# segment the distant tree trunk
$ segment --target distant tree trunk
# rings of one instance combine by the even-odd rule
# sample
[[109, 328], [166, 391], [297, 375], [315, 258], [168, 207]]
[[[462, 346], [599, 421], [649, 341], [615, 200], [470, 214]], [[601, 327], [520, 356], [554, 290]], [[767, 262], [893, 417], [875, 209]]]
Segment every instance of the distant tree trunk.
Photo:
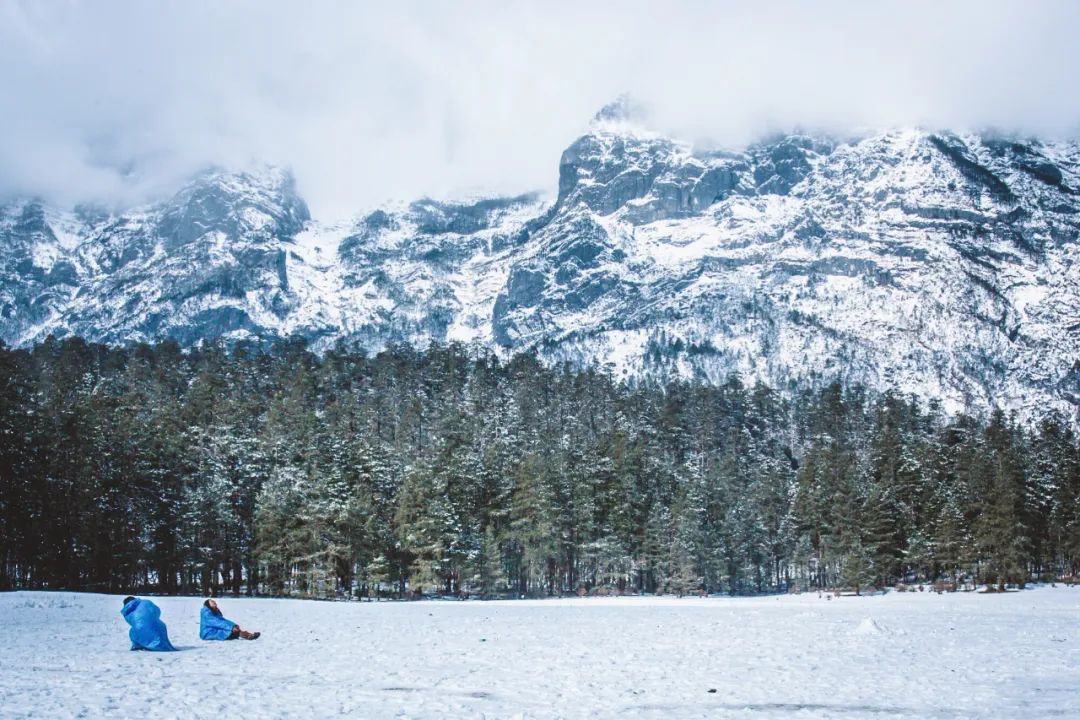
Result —
[[242, 566], [239, 558], [235, 558], [233, 561], [231, 594], [236, 598], [240, 595], [242, 580]]

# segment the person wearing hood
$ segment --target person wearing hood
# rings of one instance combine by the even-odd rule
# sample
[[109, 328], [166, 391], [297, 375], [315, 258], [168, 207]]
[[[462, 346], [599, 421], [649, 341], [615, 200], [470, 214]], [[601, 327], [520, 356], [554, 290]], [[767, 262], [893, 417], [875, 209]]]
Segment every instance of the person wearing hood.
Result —
[[131, 650], [167, 651], [177, 650], [169, 641], [166, 625], [160, 618], [160, 609], [150, 600], [129, 596], [124, 599], [121, 613], [125, 620], [130, 626], [129, 635], [132, 645]]
[[241, 638], [251, 640], [257, 639], [261, 633], [242, 630], [239, 625], [228, 619], [224, 618], [215, 600], [206, 599], [200, 612], [200, 639], [205, 640], [230, 640]]

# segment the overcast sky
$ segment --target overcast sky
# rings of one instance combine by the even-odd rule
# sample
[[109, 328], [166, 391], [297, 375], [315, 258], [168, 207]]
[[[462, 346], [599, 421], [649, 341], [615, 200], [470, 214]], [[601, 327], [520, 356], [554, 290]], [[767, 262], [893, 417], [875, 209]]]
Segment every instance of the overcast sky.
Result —
[[736, 146], [758, 135], [794, 125], [842, 130], [914, 124], [963, 128], [991, 127], [1050, 135], [1075, 135], [1080, 126], [1080, 2], [1044, 0], [1023, 2], [686, 2], [504, 2], [419, 3], [215, 1], [159, 2], [0, 0], [0, 193], [38, 194], [60, 203], [90, 200], [129, 204], [167, 191], [208, 163], [236, 167], [259, 161], [290, 166], [317, 218], [339, 218], [388, 199], [479, 191], [515, 192], [555, 187], [559, 152], [582, 132], [597, 109], [624, 91], [651, 108], [656, 128], [703, 142]]

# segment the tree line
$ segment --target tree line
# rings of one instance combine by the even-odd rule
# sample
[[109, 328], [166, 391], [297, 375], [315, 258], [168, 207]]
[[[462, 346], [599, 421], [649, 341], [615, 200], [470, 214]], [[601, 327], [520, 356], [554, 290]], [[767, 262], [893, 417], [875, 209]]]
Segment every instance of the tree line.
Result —
[[495, 597], [545, 596], [576, 592], [760, 593], [807, 589], [884, 587], [906, 582], [987, 583], [994, 587], [1075, 574], [1080, 564], [1080, 449], [1071, 420], [1053, 414], [1025, 425], [1003, 413], [948, 415], [937, 402], [835, 383], [782, 392], [732, 376], [725, 384], [620, 382], [604, 371], [545, 366], [529, 353], [505, 359], [465, 346], [393, 347], [373, 357], [341, 345], [317, 356], [300, 341], [208, 346], [187, 351], [170, 342], [121, 348], [50, 338], [29, 350], [0, 347], [0, 588], [58, 588], [115, 592], [238, 593], [320, 597], [397, 596], [432, 593]]

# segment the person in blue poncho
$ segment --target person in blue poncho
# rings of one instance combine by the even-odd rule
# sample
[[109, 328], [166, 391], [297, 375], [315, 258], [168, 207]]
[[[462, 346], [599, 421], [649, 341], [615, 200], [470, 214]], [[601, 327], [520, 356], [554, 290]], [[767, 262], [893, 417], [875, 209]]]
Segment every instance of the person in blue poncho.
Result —
[[131, 650], [167, 651], [176, 651], [169, 639], [166, 626], [160, 618], [160, 610], [152, 601], [129, 596], [124, 599], [121, 614], [130, 626], [129, 635], [132, 645]]
[[236, 623], [223, 617], [221, 612], [215, 600], [207, 598], [200, 613], [200, 639], [205, 640], [232, 640], [238, 638], [254, 640], [260, 637], [261, 633], [242, 630]]

